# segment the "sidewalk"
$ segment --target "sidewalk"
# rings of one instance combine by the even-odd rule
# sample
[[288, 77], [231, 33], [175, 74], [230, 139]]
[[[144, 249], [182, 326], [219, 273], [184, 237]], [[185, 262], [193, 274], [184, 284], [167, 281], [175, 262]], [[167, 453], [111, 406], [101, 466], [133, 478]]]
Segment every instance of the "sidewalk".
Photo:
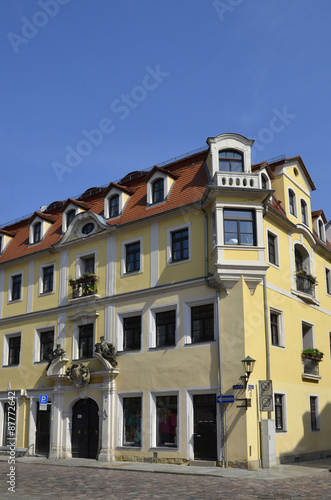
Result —
[[[197, 476], [197, 475], [218, 477], [244, 479], [252, 479], [269, 480], [296, 477], [303, 475], [322, 473], [328, 473], [331, 468], [331, 459], [328, 459], [284, 465], [279, 465], [271, 469], [265, 469], [251, 470], [235, 468], [208, 467], [172, 465], [154, 463], [134, 462], [115, 462], [107, 463], [89, 459], [72, 459], [52, 460], [42, 457], [23, 457], [15, 459], [17, 463], [21, 463], [59, 466], [66, 467], [81, 467], [143, 472], [178, 474], [190, 475]], [[1, 455], [0, 462], [8, 461], [8, 456]]]

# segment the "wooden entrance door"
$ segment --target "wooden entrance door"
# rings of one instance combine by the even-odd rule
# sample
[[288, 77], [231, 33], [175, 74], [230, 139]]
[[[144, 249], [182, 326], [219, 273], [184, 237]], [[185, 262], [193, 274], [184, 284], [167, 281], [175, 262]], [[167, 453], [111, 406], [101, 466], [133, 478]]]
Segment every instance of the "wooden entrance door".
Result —
[[194, 459], [217, 461], [217, 441], [216, 418], [216, 394], [205, 394], [203, 395], [195, 395], [193, 403], [194, 405]]
[[82, 399], [75, 404], [73, 408], [72, 423], [72, 456], [78, 458], [87, 458], [96, 459], [98, 450], [99, 426], [98, 405], [91, 399]]
[[36, 453], [48, 455], [50, 446], [50, 426], [51, 406], [49, 403], [47, 406], [47, 410], [41, 411], [39, 407], [39, 402], [38, 404], [37, 416], [36, 435]]

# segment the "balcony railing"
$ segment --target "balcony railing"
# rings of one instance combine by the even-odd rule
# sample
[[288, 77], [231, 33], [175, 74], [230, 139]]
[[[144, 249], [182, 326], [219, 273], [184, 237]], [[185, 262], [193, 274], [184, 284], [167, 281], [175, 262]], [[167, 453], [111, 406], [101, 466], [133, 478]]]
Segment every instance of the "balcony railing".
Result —
[[314, 375], [319, 375], [319, 364], [321, 360], [322, 359], [316, 359], [308, 357], [303, 357], [303, 362], [304, 372], [305, 374]]
[[306, 275], [298, 273], [296, 275], [296, 285], [297, 291], [305, 293], [312, 296], [313, 297], [315, 297], [315, 287], [317, 283], [315, 278], [309, 275]]
[[88, 296], [93, 295], [97, 295], [98, 291], [97, 287], [98, 277], [94, 275], [87, 276], [83, 276], [75, 280], [71, 279], [69, 280], [69, 284], [72, 288], [72, 298], [74, 299]]
[[229, 187], [236, 188], [236, 187], [241, 188], [251, 188], [249, 189], [256, 188], [254, 189], [260, 188], [260, 178], [258, 174], [245, 172], [216, 172], [214, 179], [216, 185], [219, 186]]

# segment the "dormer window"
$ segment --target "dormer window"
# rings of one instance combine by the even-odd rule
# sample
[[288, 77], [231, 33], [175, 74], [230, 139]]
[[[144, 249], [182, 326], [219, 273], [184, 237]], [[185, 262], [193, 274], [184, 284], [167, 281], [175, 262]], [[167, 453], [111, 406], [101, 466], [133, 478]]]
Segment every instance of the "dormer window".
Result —
[[145, 181], [147, 185], [147, 207], [159, 203], [166, 202], [170, 193], [172, 187], [174, 183], [178, 176], [162, 168], [154, 166], [146, 178]]
[[162, 202], [164, 199], [164, 179], [160, 178], [156, 180], [155, 180], [152, 185], [152, 195], [153, 203], [155, 203]]
[[125, 206], [128, 202], [132, 193], [132, 191], [124, 186], [112, 182], [108, 187], [105, 192], [104, 197], [104, 218], [107, 219], [118, 217], [122, 214]]
[[119, 202], [120, 202], [118, 194], [116, 194], [110, 198], [109, 201], [109, 218], [115, 217], [119, 216]]
[[262, 189], [268, 189], [268, 179], [266, 175], [264, 174], [262, 174], [261, 177], [261, 185]]
[[33, 243], [39, 243], [41, 240], [41, 222], [38, 222], [34, 224], [33, 229]]
[[64, 205], [62, 209], [62, 234], [66, 233], [70, 227], [74, 219], [78, 214], [83, 212], [89, 209], [89, 206], [84, 202], [79, 200], [71, 199], [73, 198], [68, 198]]
[[224, 150], [219, 152], [219, 171], [224, 172], [244, 172], [243, 163], [243, 156], [240, 152], [233, 150]]
[[69, 210], [66, 214], [66, 220], [67, 228], [68, 228], [74, 218], [76, 214], [76, 210], [74, 209]]

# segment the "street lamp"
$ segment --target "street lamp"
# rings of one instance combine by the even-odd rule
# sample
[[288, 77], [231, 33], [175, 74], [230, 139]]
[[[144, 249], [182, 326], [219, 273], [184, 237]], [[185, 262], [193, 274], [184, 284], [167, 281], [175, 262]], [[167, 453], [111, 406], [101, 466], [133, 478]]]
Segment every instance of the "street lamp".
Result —
[[249, 356], [248, 356], [242, 360], [245, 372], [245, 375], [241, 376], [240, 379], [241, 377], [244, 381], [245, 385], [245, 390], [247, 387], [249, 378], [254, 368], [255, 362], [257, 360], [255, 360]]

